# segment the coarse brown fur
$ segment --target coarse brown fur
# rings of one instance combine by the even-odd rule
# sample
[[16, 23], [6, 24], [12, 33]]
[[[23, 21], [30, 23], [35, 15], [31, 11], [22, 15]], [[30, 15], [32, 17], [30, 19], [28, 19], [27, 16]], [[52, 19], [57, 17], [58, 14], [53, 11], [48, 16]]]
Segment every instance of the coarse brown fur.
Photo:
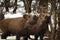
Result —
[[[41, 14], [43, 15], [40, 15], [38, 19], [36, 24], [35, 25], [31, 25], [28, 21], [26, 24], [27, 25], [25, 25], [28, 30], [28, 34], [33, 35], [35, 35], [36, 38], [34, 39], [37, 40], [38, 36], [42, 37], [41, 38], [41, 40], [43, 40], [44, 33], [45, 33], [47, 29], [48, 31], [48, 24], [47, 20], [48, 16], [45, 14]], [[30, 22], [32, 19], [29, 19]]]
[[3, 34], [1, 36], [2, 39], [6, 39], [7, 36], [11, 34], [18, 36], [17, 37], [17, 39], [15, 40], [19, 40], [20, 36], [28, 35], [26, 31], [27, 31], [24, 26], [27, 21], [30, 17], [30, 16], [27, 17], [26, 15], [26, 17], [14, 18], [1, 20], [0, 23], [0, 28], [3, 32]]

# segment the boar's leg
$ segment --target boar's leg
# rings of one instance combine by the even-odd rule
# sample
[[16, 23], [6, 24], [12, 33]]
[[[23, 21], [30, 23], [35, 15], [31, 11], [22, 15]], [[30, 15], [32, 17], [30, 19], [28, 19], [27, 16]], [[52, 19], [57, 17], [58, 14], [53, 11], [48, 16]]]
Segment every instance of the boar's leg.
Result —
[[1, 39], [6, 39], [6, 37], [10, 34], [6, 33], [4, 33], [1, 35]]
[[35, 35], [35, 40], [38, 40], [38, 35]]
[[40, 40], [43, 40], [44, 34], [41, 34], [40, 36]]
[[28, 37], [30, 36], [26, 36], [25, 35], [24, 40], [28, 40]]
[[16, 35], [16, 40], [20, 40], [20, 35]]

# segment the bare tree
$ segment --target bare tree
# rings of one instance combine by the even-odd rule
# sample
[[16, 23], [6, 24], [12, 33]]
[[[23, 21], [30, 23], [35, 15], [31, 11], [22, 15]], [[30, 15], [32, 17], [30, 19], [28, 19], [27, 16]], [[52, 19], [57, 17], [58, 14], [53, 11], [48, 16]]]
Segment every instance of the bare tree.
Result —
[[10, 0], [5, 0], [4, 2], [6, 11], [9, 12], [9, 9], [8, 8], [10, 4]]
[[58, 6], [57, 12], [58, 16], [58, 28], [56, 34], [56, 40], [60, 40], [60, 0], [58, 0], [59, 5]]
[[14, 14], [16, 12], [17, 6], [17, 0], [15, 0], [14, 7], [15, 5], [13, 12]]
[[26, 13], [30, 13], [31, 11], [31, 6], [32, 0], [23, 0], [26, 12]]
[[55, 36], [56, 30], [56, 0], [51, 0], [51, 6], [52, 4], [51, 12], [53, 16], [54, 24], [53, 23], [54, 27], [52, 26], [53, 27], [51, 36], [51, 40], [55, 40], [55, 38], [56, 34]]

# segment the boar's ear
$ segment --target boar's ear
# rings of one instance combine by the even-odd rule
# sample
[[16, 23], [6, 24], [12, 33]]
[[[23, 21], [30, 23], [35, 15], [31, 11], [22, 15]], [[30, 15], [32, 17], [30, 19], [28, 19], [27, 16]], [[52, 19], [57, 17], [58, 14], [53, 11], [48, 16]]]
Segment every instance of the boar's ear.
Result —
[[25, 14], [24, 13], [23, 18], [25, 18], [29, 15]]
[[34, 15], [33, 19], [37, 21], [38, 20], [38, 16]]

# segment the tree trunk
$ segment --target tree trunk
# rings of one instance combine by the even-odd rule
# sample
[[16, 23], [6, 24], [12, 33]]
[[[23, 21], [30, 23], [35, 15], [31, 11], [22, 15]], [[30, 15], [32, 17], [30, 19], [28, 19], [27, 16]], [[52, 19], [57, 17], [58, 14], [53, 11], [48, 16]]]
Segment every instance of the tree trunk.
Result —
[[60, 0], [58, 0], [59, 5], [59, 9], [57, 9], [58, 19], [58, 27], [56, 35], [57, 34], [56, 36], [56, 40], [60, 40]]
[[32, 0], [23, 0], [26, 12], [26, 13], [30, 13], [31, 11], [31, 6]]
[[10, 6], [10, 0], [6, 0], [4, 1], [5, 5], [5, 8], [8, 13], [9, 11], [8, 7]]
[[13, 13], [16, 13], [17, 5], [17, 0], [15, 0], [14, 7], [15, 5], [14, 11], [13, 9]]
[[53, 25], [55, 26], [52, 26], [53, 30], [52, 28], [51, 40], [55, 40], [55, 36], [57, 35], [55, 35], [56, 31], [56, 0], [51, 0], [52, 7], [51, 10], [53, 17], [54, 22]]

